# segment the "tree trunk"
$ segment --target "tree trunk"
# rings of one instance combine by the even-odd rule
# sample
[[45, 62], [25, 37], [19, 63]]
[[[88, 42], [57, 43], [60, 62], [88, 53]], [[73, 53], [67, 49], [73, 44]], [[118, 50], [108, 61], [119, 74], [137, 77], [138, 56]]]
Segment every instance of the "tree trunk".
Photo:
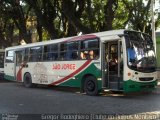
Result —
[[118, 5], [116, 4], [118, 4], [117, 1], [118, 0], [108, 0], [104, 8], [105, 9], [104, 13], [105, 11], [105, 16], [104, 29], [107, 30], [111, 30], [114, 28], [112, 26], [114, 18], [114, 15]]

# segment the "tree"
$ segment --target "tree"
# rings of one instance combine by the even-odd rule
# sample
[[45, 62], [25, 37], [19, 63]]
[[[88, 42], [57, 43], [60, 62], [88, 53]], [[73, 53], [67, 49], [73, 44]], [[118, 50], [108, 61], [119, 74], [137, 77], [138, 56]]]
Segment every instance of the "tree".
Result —
[[[128, 27], [127, 28], [149, 33], [151, 32], [150, 6], [151, 0], [148, 0], [147, 4], [145, 5], [142, 0], [83, 0], [0, 0], [0, 11], [0, 43], [2, 40], [6, 40], [12, 43], [15, 33], [19, 33], [19, 40], [24, 39], [27, 43], [31, 43], [31, 33], [30, 29], [27, 25], [27, 22], [31, 20], [31, 22], [33, 17], [36, 22], [35, 28], [39, 37], [39, 41], [46, 39], [56, 39], [56, 38], [72, 36], [76, 35], [80, 32], [84, 33], [84, 34], [109, 30], [116, 29], [122, 29]], [[156, 26], [160, 23], [157, 19]]]
[[[28, 17], [26, 13], [24, 13], [24, 9], [22, 5], [20, 5], [20, 1], [18, 0], [1, 0], [1, 5], [3, 5], [2, 10], [3, 14], [7, 15], [6, 16], [6, 18], [10, 19], [12, 21], [12, 25], [10, 25], [10, 28], [12, 28], [12, 30], [15, 30], [15, 25], [18, 28], [19, 32], [19, 39], [18, 43], [20, 43], [20, 40], [24, 39], [27, 43], [31, 43], [31, 40], [29, 32], [27, 31], [26, 24], [27, 17]], [[30, 9], [31, 8], [27, 9], [30, 10]], [[10, 35], [12, 36], [11, 33]]]
[[105, 30], [112, 30], [113, 28], [113, 21], [115, 17], [115, 13], [118, 7], [118, 0], [109, 0], [105, 3], [107, 4], [104, 6], [105, 11], [104, 9], [105, 14], [105, 18], [104, 25]]
[[53, 39], [58, 38], [59, 34], [59, 32], [57, 28], [56, 29], [56, 24], [55, 24], [57, 16], [57, 6], [58, 0], [46, 0], [48, 1], [44, 0], [25, 0], [27, 4], [31, 6], [31, 7], [34, 11], [36, 16], [37, 16], [37, 21], [38, 25], [41, 25], [36, 27], [38, 27], [42, 26], [47, 30], [49, 34], [51, 39]]
[[14, 24], [14, 23], [8, 14], [8, 10], [6, 8], [6, 4], [5, 6], [4, 1], [0, 1], [0, 47], [4, 47], [11, 46], [11, 45], [13, 41]]
[[151, 23], [150, 8], [151, 0], [148, 1], [147, 5], [144, 4], [142, 0], [136, 0], [130, 1], [126, 0], [122, 0], [124, 4], [126, 9], [126, 13], [128, 13], [127, 19], [128, 18], [125, 23], [129, 25], [129, 27], [135, 30], [142, 31], [142, 32], [151, 33]]

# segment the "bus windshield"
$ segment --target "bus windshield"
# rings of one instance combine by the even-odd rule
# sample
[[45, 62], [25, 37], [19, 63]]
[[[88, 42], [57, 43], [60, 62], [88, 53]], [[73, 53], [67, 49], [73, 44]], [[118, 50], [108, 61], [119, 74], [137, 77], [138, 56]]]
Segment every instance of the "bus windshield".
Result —
[[146, 34], [138, 32], [130, 31], [125, 31], [126, 46], [127, 52], [127, 61], [129, 68], [137, 71], [144, 72], [154, 72], [156, 69], [156, 58], [154, 49], [153, 42], [150, 36]]

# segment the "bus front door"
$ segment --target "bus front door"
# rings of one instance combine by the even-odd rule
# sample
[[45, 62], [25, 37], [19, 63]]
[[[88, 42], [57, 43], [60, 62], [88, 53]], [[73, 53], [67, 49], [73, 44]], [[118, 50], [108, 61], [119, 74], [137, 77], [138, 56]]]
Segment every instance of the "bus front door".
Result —
[[103, 71], [102, 76], [103, 74], [103, 87], [106, 88], [107, 88], [111, 90], [123, 90], [123, 64], [122, 60], [123, 52], [121, 46], [122, 48], [122, 45], [121, 41], [117, 40], [118, 41], [107, 42], [103, 44], [104, 53], [103, 54], [103, 59], [102, 63], [103, 67], [102, 66], [103, 70], [101, 71]]

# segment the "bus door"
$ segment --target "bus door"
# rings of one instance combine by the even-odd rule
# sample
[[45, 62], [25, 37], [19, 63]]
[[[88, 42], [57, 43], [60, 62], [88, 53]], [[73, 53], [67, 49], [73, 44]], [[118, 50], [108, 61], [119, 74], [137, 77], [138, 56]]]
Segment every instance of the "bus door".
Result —
[[123, 59], [122, 55], [123, 55], [122, 49], [122, 45], [121, 41], [118, 40], [116, 41], [105, 42], [103, 45], [103, 50], [104, 48], [103, 53], [104, 51], [103, 55], [102, 68], [103, 74], [102, 72], [103, 78], [103, 87], [113, 90], [122, 90], [123, 88], [123, 66], [122, 57]]
[[15, 77], [17, 81], [22, 81], [22, 75], [23, 63], [22, 65], [23, 61], [24, 56], [23, 58], [24, 52], [25, 51], [20, 50], [22, 51], [16, 51], [15, 54]]
[[12, 50], [8, 50], [10, 51], [6, 51], [5, 55], [6, 53], [5, 58], [5, 63], [4, 67], [5, 79], [10, 80], [15, 80], [15, 62], [13, 61], [15, 61], [14, 57], [15, 59], [14, 55], [14, 51]]

